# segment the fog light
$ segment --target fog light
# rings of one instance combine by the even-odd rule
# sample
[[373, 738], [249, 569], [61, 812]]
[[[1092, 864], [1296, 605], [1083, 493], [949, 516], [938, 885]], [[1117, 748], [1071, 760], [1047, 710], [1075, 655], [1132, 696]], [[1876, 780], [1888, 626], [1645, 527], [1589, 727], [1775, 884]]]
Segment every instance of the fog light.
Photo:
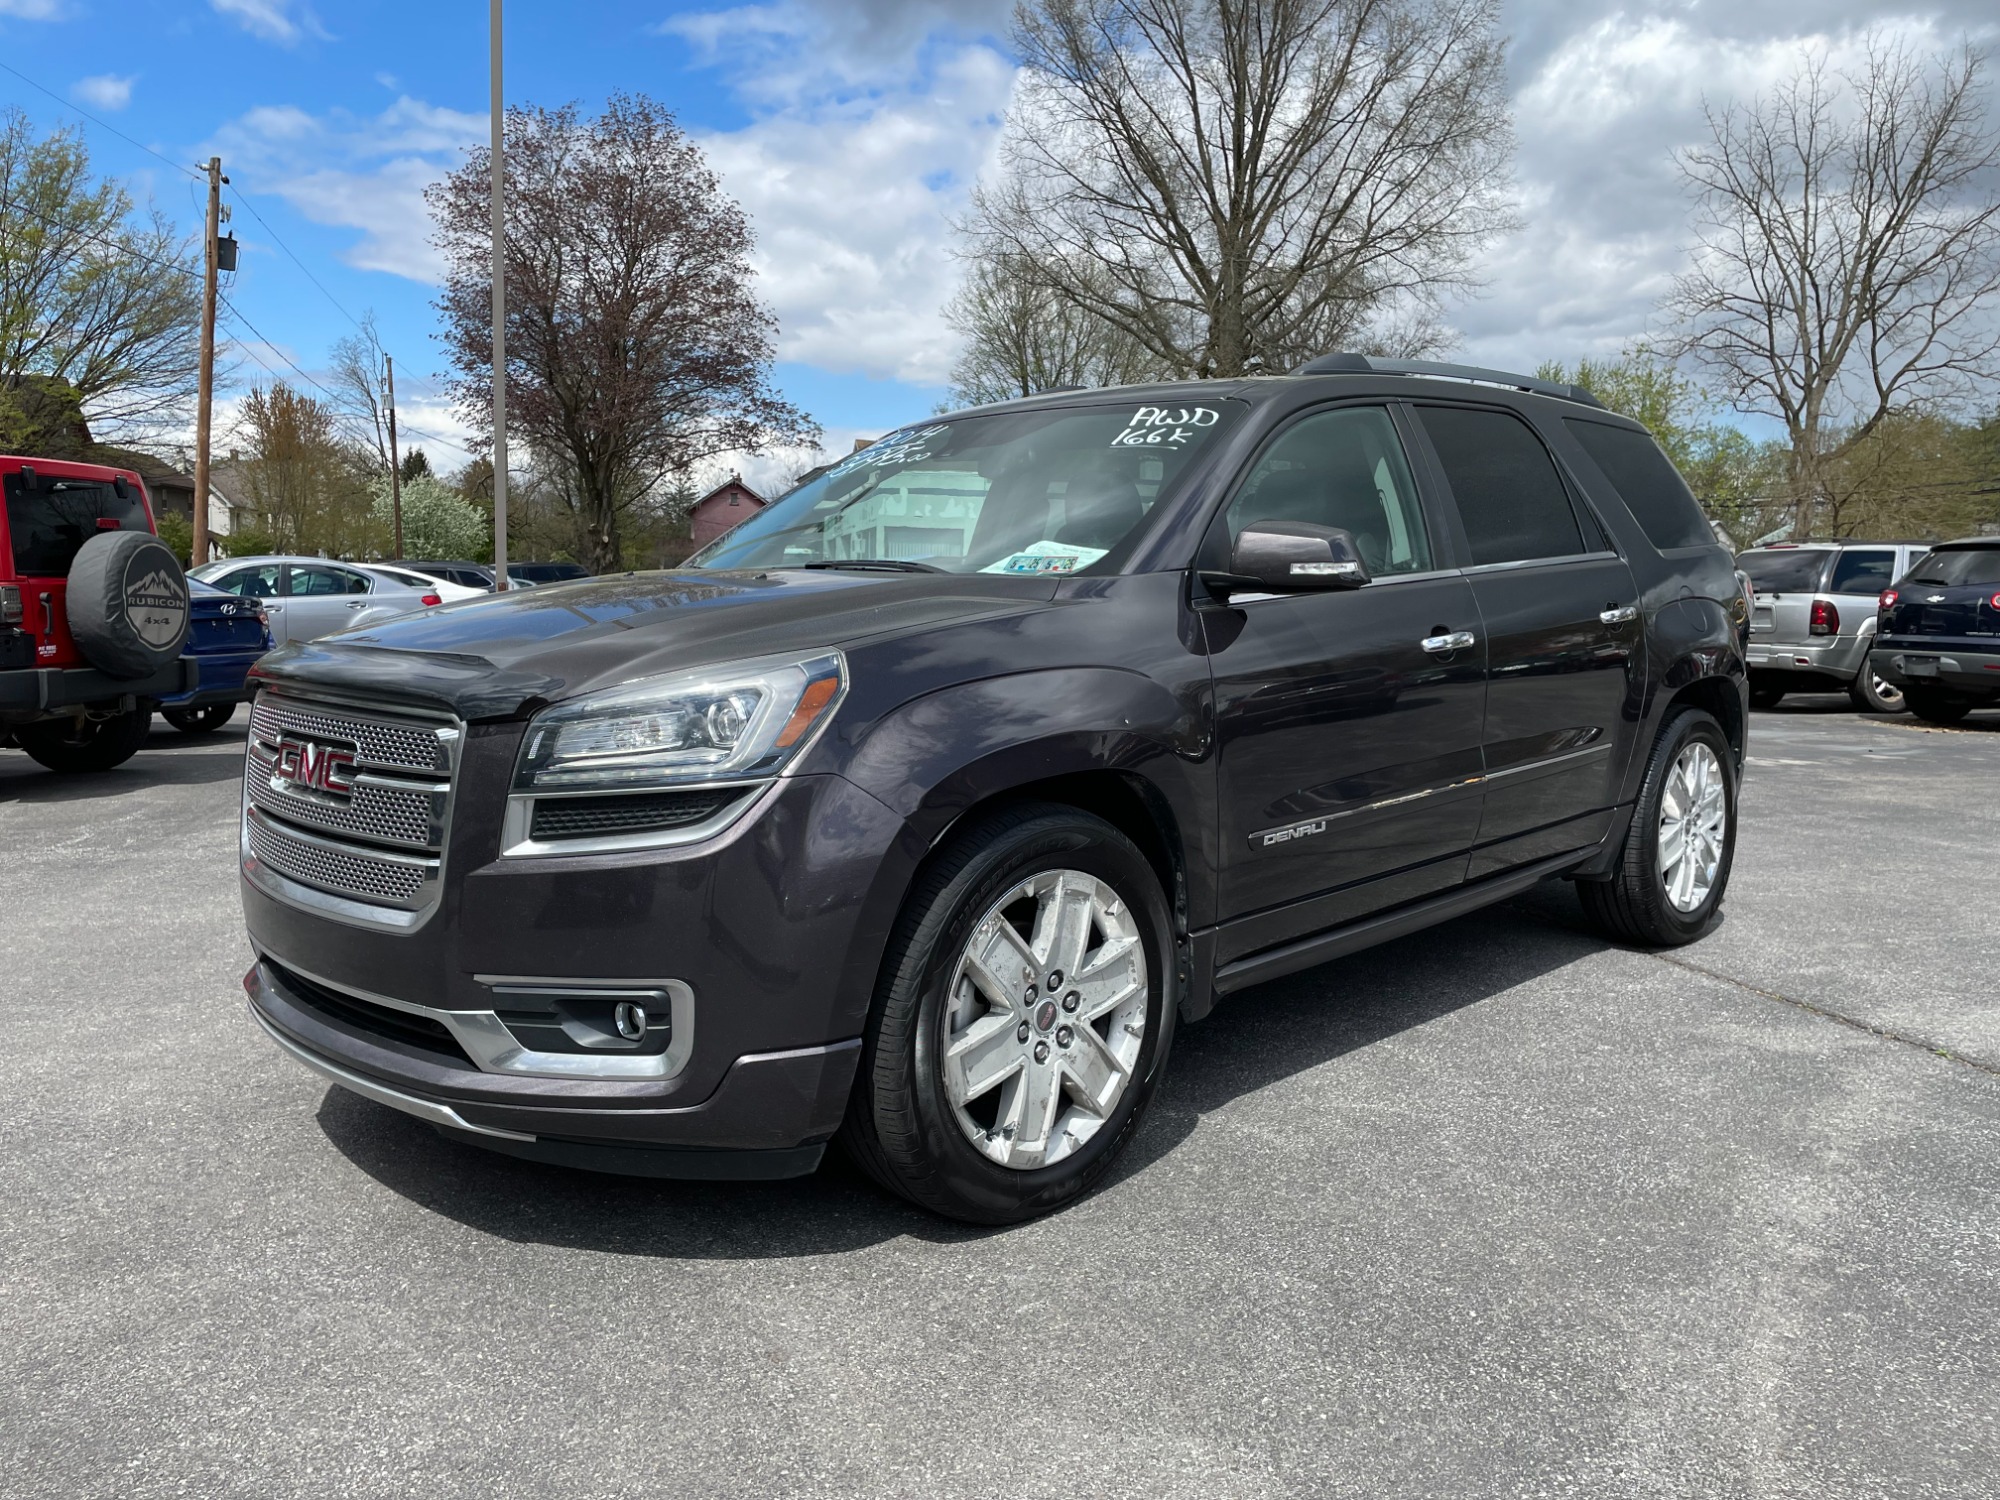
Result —
[[629, 1002], [620, 1002], [614, 1009], [614, 1024], [620, 1036], [629, 1041], [638, 1041], [644, 1037], [648, 1022], [647, 1012], [642, 1006]]

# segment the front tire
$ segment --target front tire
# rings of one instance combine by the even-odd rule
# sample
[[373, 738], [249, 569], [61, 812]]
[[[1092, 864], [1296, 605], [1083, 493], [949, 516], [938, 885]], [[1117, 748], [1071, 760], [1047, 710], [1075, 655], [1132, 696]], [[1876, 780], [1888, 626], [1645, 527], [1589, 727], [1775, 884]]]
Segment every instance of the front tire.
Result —
[[232, 702], [210, 704], [192, 708], [170, 708], [161, 710], [161, 717], [172, 727], [181, 733], [191, 736], [203, 736], [217, 731], [231, 720], [238, 706]]
[[1168, 907], [1150, 862], [1115, 826], [1071, 807], [1030, 803], [985, 818], [954, 840], [912, 890], [889, 947], [843, 1132], [850, 1155], [882, 1185], [944, 1216], [980, 1224], [1009, 1224], [1052, 1210], [1092, 1189], [1131, 1136], [1165, 1067], [1175, 1024], [1175, 950]]
[[104, 772], [131, 758], [145, 742], [150, 728], [151, 711], [141, 708], [125, 713], [80, 721], [67, 718], [38, 722], [15, 728], [14, 741], [38, 763], [55, 772], [66, 774]]
[[1585, 914], [1603, 933], [1617, 941], [1644, 947], [1679, 947], [1706, 935], [1719, 915], [1733, 860], [1737, 799], [1733, 752], [1717, 720], [1704, 711], [1685, 705], [1666, 720], [1655, 743], [1618, 866], [1611, 880], [1576, 882]]
[[1908, 708], [1914, 716], [1926, 722], [1942, 725], [1956, 725], [1972, 711], [1973, 702], [1934, 689], [1911, 686], [1905, 689], [1904, 695]]

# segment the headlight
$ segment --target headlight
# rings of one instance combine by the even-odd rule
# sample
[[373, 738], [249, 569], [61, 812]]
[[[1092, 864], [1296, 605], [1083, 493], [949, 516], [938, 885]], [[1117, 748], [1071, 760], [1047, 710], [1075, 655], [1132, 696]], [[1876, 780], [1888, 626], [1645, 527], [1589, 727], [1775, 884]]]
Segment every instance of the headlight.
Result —
[[777, 658], [730, 664], [636, 682], [553, 707], [531, 721], [513, 781], [516, 791], [598, 790], [653, 787], [774, 775], [805, 747], [836, 710], [845, 688], [844, 660], [837, 651], [802, 659]]

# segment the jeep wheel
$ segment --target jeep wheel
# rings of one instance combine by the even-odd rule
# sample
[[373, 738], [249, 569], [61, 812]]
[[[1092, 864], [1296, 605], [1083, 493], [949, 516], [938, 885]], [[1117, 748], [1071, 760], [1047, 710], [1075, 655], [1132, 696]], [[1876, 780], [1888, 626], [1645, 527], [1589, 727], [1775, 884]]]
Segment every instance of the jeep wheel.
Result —
[[161, 710], [161, 716], [173, 729], [190, 736], [203, 736], [214, 732], [229, 722], [234, 715], [237, 705], [233, 703], [219, 703], [190, 708], [170, 708]]
[[1018, 1221], [1057, 1207], [1092, 1188], [1129, 1138], [1163, 1070], [1174, 1030], [1175, 955], [1168, 911], [1155, 872], [1140, 851], [1109, 823], [1070, 808], [1030, 804], [986, 819], [954, 841], [912, 892], [891, 942], [843, 1134], [851, 1155], [883, 1185], [945, 1216], [988, 1225]]
[[1866, 712], [1901, 713], [1906, 707], [1904, 691], [1882, 677], [1865, 661], [1849, 691], [1851, 699], [1857, 709]]
[[1586, 914], [1600, 930], [1617, 941], [1652, 947], [1680, 946], [1707, 933], [1720, 910], [1732, 865], [1737, 791], [1733, 753], [1716, 719], [1703, 711], [1686, 706], [1665, 721], [1654, 746], [1617, 869], [1609, 881], [1577, 881], [1577, 889]]
[[14, 731], [15, 742], [35, 761], [53, 771], [64, 773], [101, 772], [126, 762], [146, 742], [152, 713], [144, 708], [100, 718], [47, 720], [17, 727]]
[[1905, 702], [1913, 715], [1927, 722], [1942, 725], [1953, 725], [1962, 721], [1975, 707], [1972, 701], [1933, 688], [1909, 686], [1904, 692]]

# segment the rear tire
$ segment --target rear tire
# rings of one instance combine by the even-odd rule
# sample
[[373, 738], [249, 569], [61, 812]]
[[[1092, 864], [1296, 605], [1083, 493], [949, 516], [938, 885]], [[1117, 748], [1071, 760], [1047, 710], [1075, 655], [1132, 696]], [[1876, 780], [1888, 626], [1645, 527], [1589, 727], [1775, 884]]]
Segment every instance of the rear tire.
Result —
[[888, 948], [841, 1139], [858, 1165], [887, 1188], [946, 1217], [979, 1224], [1009, 1224], [1055, 1209], [1096, 1186], [1130, 1138], [1163, 1072], [1174, 1030], [1175, 954], [1170, 915], [1157, 877], [1144, 855], [1112, 824], [1070, 807], [1027, 803], [984, 818], [953, 840], [911, 891]]
[[1576, 886], [1586, 917], [1609, 938], [1636, 946], [1673, 948], [1705, 936], [1718, 917], [1731, 871], [1736, 824], [1737, 790], [1734, 753], [1716, 719], [1704, 711], [1684, 705], [1667, 718], [1656, 739], [1616, 871], [1608, 881], [1577, 881]]
[[1935, 689], [1911, 686], [1904, 690], [1905, 701], [1911, 713], [1921, 720], [1940, 725], [1953, 725], [1962, 721], [1972, 710], [1975, 705], [1970, 701]]
[[204, 736], [219, 730], [233, 718], [237, 705], [232, 702], [205, 705], [193, 708], [170, 708], [160, 710], [161, 717], [172, 727], [183, 734], [191, 736]]
[[1864, 712], [1891, 713], [1903, 712], [1907, 706], [1903, 690], [1880, 676], [1866, 661], [1849, 690], [1850, 697], [1856, 708]]
[[144, 708], [103, 718], [78, 721], [66, 718], [18, 726], [14, 731], [15, 742], [38, 763], [55, 772], [69, 774], [107, 771], [129, 759], [145, 742], [150, 728], [151, 712]]

